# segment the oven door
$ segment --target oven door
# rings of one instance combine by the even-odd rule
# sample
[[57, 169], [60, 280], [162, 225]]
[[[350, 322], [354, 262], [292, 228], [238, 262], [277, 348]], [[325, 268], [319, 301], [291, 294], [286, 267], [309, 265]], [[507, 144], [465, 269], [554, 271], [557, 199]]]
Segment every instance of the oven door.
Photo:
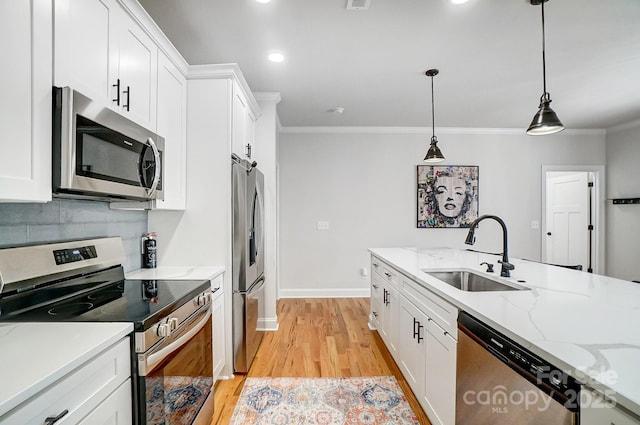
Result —
[[197, 311], [180, 327], [172, 332], [170, 336], [157, 344], [144, 353], [138, 355], [138, 385], [136, 397], [138, 423], [150, 425], [161, 424], [181, 424], [204, 423], [209, 424], [213, 415], [213, 371], [212, 348], [212, 323], [211, 304]]

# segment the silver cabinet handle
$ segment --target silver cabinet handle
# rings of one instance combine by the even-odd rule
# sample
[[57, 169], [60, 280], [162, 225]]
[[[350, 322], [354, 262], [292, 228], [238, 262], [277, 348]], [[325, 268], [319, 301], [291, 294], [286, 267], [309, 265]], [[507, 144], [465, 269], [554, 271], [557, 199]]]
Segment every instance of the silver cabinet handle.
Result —
[[376, 284], [372, 285], [372, 286], [374, 289], [378, 289], [378, 285], [374, 285]]
[[393, 276], [389, 273], [387, 272], [383, 273], [389, 278], [390, 278]]
[[61, 419], [66, 415], [67, 415], [69, 411], [70, 410], [66, 409], [65, 410], [61, 412], [61, 413], [54, 417], [49, 417], [45, 418], [44, 425], [52, 425], [59, 421]]

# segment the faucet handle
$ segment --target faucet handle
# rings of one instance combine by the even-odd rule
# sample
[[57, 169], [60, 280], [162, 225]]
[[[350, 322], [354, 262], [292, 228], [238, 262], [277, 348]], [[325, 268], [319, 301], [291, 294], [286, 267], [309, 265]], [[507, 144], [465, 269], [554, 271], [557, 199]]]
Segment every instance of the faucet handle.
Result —
[[506, 270], [514, 270], [515, 268], [516, 267], [512, 264], [511, 263], [502, 261], [503, 260], [498, 260], [498, 264], [499, 262], [501, 264], [503, 269]]
[[493, 273], [494, 271], [494, 266], [492, 263], [484, 262], [483, 262], [479, 264], [482, 265], [486, 265], [487, 267], [486, 272], [489, 273]]

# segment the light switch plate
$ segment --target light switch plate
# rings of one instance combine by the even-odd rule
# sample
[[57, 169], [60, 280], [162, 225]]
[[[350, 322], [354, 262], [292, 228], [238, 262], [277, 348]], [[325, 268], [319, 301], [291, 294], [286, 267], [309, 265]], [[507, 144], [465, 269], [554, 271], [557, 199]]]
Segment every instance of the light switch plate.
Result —
[[532, 220], [531, 223], [531, 229], [539, 229], [540, 225], [539, 221], [537, 220]]

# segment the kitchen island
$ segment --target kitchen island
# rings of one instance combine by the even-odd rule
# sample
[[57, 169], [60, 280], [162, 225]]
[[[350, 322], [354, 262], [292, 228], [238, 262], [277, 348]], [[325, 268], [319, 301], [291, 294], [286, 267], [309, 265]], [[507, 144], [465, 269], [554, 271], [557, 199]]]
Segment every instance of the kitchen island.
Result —
[[[457, 249], [371, 248], [371, 253], [411, 280], [457, 308], [474, 316], [532, 352], [561, 368], [584, 384], [605, 394], [618, 404], [640, 416], [640, 333], [636, 327], [640, 320], [640, 285], [612, 278], [524, 260], [510, 259], [515, 266], [510, 278], [500, 278], [498, 273], [487, 273], [483, 262], [497, 264], [499, 256]], [[524, 290], [489, 292], [463, 292], [423, 271], [466, 269], [528, 288]]]

